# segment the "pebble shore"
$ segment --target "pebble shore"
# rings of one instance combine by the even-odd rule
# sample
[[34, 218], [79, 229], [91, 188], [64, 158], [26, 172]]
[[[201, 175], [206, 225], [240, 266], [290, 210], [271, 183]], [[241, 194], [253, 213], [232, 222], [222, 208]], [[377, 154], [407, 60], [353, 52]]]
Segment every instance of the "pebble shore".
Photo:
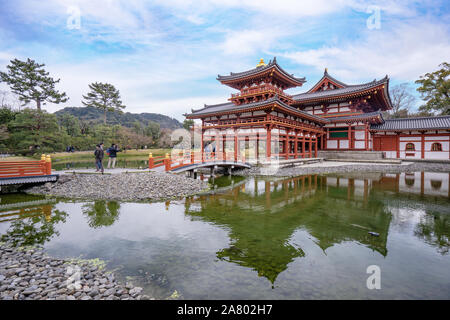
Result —
[[155, 172], [147, 173], [125, 173], [110, 175], [88, 174], [66, 174], [60, 175], [59, 180], [55, 183], [48, 183], [44, 185], [33, 187], [25, 190], [27, 193], [47, 195], [81, 199], [98, 200], [143, 201], [147, 200], [152, 201], [159, 201], [168, 199], [184, 197], [195, 194], [208, 189], [208, 183], [205, 181], [198, 180], [175, 174]]
[[16, 248], [2, 242], [0, 246], [0, 300], [154, 300], [149, 296], [142, 294], [142, 288], [133, 286], [131, 283], [121, 284], [116, 280], [114, 274], [106, 271], [100, 266], [88, 260], [72, 260], [53, 258], [46, 255], [42, 248], [34, 247], [20, 247]]
[[353, 163], [338, 165], [340, 166], [326, 166], [327, 162], [325, 161], [323, 166], [311, 165], [294, 167], [276, 168], [265, 168], [256, 166], [249, 169], [245, 169], [235, 172], [236, 175], [251, 176], [267, 176], [292, 177], [307, 174], [323, 174], [344, 173], [361, 172], [384, 173], [417, 172], [419, 171], [436, 172], [450, 172], [450, 163], [439, 163], [417, 162], [413, 162], [406, 164], [383, 164], [361, 163], [357, 164]]

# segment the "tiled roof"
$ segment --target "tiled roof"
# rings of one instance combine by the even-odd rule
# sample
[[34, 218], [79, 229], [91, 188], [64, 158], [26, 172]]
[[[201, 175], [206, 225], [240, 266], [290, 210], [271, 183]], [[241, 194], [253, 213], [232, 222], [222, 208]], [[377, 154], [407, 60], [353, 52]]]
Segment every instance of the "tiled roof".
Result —
[[305, 93], [311, 93], [318, 85], [319, 84], [326, 78], [339, 85], [343, 87], [347, 87], [348, 86], [347, 84], [340, 81], [328, 74], [328, 73], [327, 69], [325, 69], [323, 77], [309, 90]]
[[386, 77], [377, 81], [376, 80], [364, 84], [354, 85], [346, 85], [346, 87], [342, 88], [335, 89], [322, 91], [318, 91], [310, 93], [304, 93], [293, 95], [293, 99], [297, 102], [299, 102], [317, 98], [328, 98], [336, 96], [336, 97], [341, 95], [346, 94], [354, 93], [372, 88], [378, 86], [387, 82], [389, 77]]
[[244, 111], [247, 109], [265, 105], [272, 103], [277, 103], [283, 107], [292, 111], [304, 117], [316, 120], [317, 122], [324, 123], [328, 122], [328, 120], [324, 118], [310, 114], [304, 111], [295, 108], [288, 105], [279, 99], [278, 95], [275, 96], [266, 100], [262, 101], [239, 105], [235, 105], [234, 103], [225, 103], [214, 105], [207, 105], [203, 108], [198, 110], [192, 110], [192, 114], [187, 114], [184, 116], [194, 116], [214, 114], [219, 112], [238, 111]]
[[437, 116], [433, 117], [408, 118], [396, 119], [391, 119], [387, 120], [382, 124], [375, 125], [371, 125], [372, 130], [386, 131], [407, 130], [435, 129], [450, 129], [450, 116]]
[[327, 117], [326, 119], [330, 121], [331, 122], [337, 122], [341, 121], [354, 120], [365, 119], [379, 116], [380, 118], [381, 116], [381, 121], [383, 121], [382, 113], [378, 111], [374, 112], [366, 113], [356, 115], [335, 117]]
[[226, 75], [224, 76], [218, 75], [217, 80], [222, 81], [226, 81], [240, 79], [240, 78], [261, 73], [273, 67], [274, 66], [283, 74], [287, 77], [300, 84], [300, 85], [306, 81], [304, 77], [302, 78], [298, 78], [294, 77], [294, 75], [288, 73], [279, 66], [276, 61], [276, 57], [274, 57], [274, 59], [270, 61], [267, 65], [263, 66], [257, 67], [253, 69], [242, 72], [235, 73], [231, 72], [230, 71], [230, 75]]

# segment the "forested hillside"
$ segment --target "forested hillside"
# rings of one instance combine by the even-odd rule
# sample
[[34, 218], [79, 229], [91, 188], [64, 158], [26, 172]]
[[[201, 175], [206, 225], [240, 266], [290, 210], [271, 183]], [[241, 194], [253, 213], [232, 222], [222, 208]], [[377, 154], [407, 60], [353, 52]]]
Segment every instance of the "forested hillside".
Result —
[[[119, 124], [130, 128], [134, 126], [136, 121], [140, 122], [142, 125], [147, 126], [150, 121], [158, 123], [161, 129], [174, 129], [181, 128], [182, 124], [177, 120], [161, 114], [153, 113], [134, 113], [126, 112], [122, 113], [114, 112], [107, 112], [107, 124], [115, 125]], [[103, 119], [103, 112], [100, 110], [93, 107], [67, 107], [56, 112], [55, 115], [60, 116], [64, 114], [72, 115], [78, 118], [79, 120], [94, 123], [102, 123]]]

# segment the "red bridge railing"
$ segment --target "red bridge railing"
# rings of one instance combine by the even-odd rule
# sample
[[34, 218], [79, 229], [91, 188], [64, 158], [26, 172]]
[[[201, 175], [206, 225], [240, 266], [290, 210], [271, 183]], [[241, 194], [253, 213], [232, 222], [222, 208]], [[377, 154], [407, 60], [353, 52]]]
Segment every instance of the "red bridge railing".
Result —
[[35, 161], [0, 161], [0, 178], [26, 177], [30, 176], [51, 175], [51, 159], [49, 155], [42, 155], [41, 160]]
[[172, 157], [167, 153], [166, 156], [153, 157], [151, 153], [149, 155], [149, 169], [157, 168], [164, 165], [165, 171], [169, 171], [178, 168], [188, 165], [207, 162], [222, 161], [234, 161], [245, 162], [245, 155], [235, 155], [234, 151], [230, 152], [191, 152], [182, 152]]

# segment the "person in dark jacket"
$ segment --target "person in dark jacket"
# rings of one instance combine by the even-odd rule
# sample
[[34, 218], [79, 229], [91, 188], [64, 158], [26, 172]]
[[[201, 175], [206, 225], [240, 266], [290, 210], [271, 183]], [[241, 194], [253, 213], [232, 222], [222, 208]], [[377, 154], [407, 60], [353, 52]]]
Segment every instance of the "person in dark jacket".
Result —
[[117, 156], [117, 152], [121, 152], [116, 144], [112, 144], [110, 148], [107, 149], [107, 153], [109, 154], [108, 166], [107, 167], [108, 169], [112, 167], [114, 169], [116, 162]]
[[104, 158], [103, 143], [99, 143], [101, 144], [97, 145], [95, 152], [94, 152], [97, 169], [96, 172], [101, 171], [103, 175], [104, 170], [102, 162], [103, 158]]

